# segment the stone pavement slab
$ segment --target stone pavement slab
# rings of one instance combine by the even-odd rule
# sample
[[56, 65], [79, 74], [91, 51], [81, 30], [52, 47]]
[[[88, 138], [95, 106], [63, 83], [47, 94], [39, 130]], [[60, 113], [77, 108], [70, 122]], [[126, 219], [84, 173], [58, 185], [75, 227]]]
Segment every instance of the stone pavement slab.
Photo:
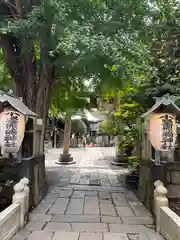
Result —
[[51, 240], [53, 235], [53, 233], [52, 232], [44, 231], [35, 231], [33, 232], [29, 235], [27, 239], [30, 240], [37, 240], [41, 239], [46, 240]]
[[129, 204], [124, 194], [120, 193], [112, 193], [112, 197], [114, 205], [118, 206], [127, 205]]
[[138, 202], [129, 202], [130, 205], [134, 212], [136, 216], [151, 216], [152, 214], [151, 215], [147, 209], [146, 209], [142, 203], [141, 204], [139, 200]]
[[[74, 190], [89, 191], [98, 191], [99, 193], [99, 191], [103, 192], [101, 191], [108, 192], [122, 192], [122, 193], [126, 192], [125, 188], [123, 187], [107, 187], [99, 186], [101, 187], [96, 186], [92, 186], [78, 185], [73, 185], [73, 188]], [[72, 188], [72, 186], [70, 186], [68, 185], [69, 188]]]
[[127, 191], [123, 193], [127, 200], [130, 201], [135, 201], [139, 202], [139, 200], [135, 195], [134, 193], [130, 191]]
[[29, 219], [30, 223], [32, 221], [43, 221], [47, 222], [51, 220], [52, 216], [53, 215], [42, 214], [30, 213], [29, 215]]
[[131, 217], [121, 217], [123, 223], [125, 224], [140, 225], [138, 224], [143, 225], [153, 225], [153, 218], [148, 216], [144, 217], [140, 217], [135, 216]]
[[111, 195], [110, 192], [99, 192], [99, 199], [105, 199], [103, 200], [111, 199]]
[[71, 196], [73, 192], [73, 190], [61, 190], [59, 196], [61, 198], [67, 198], [71, 197]]
[[108, 200], [104, 199], [99, 199], [99, 203], [109, 204], [113, 204], [113, 203], [112, 199], [106, 199]]
[[121, 233], [104, 233], [104, 240], [129, 240], [127, 236], [127, 234], [123, 233], [125, 234]]
[[117, 214], [115, 210], [114, 205], [109, 203], [100, 203], [100, 209], [101, 215], [116, 216], [117, 216]]
[[48, 193], [45, 197], [45, 199], [54, 199], [55, 200], [59, 195], [59, 193]]
[[161, 235], [157, 234], [154, 230], [150, 229], [149, 230], [146, 234], [147, 236], [148, 234], [149, 239], [152, 240], [156, 239], [157, 240], [164, 240], [164, 239]]
[[32, 212], [44, 214], [46, 214], [51, 206], [52, 206], [55, 201], [55, 199], [51, 199], [53, 198], [49, 199], [44, 199]]
[[84, 198], [85, 196], [85, 191], [74, 191], [72, 197], [73, 198]]
[[72, 229], [70, 224], [68, 223], [62, 223], [52, 222], [48, 222], [44, 229], [44, 230], [48, 231], [57, 232], [59, 231], [64, 232], [72, 232]]
[[133, 211], [130, 206], [116, 206], [116, 210], [119, 216], [121, 217], [125, 217], [134, 216], [135, 215]]
[[77, 214], [73, 215], [68, 214], [64, 215], [54, 215], [51, 220], [53, 222], [68, 222], [72, 223], [75, 222], [80, 223], [87, 222], [85, 223], [98, 222], [96, 223], [100, 222], [100, 216], [96, 215], [75, 215]]
[[50, 194], [58, 194], [59, 196], [60, 192], [62, 192], [62, 191], [61, 187], [63, 186], [59, 186], [59, 185], [55, 187], [51, 190]]
[[89, 223], [91, 224], [87, 223], [73, 223], [71, 224], [74, 231], [77, 232], [93, 232], [91, 233], [95, 232], [99, 233], [100, 232], [108, 232], [108, 229], [107, 224], [103, 223]]
[[129, 205], [128, 201], [124, 198], [125, 199], [115, 198], [113, 200], [114, 205], [117, 206], [128, 206]]
[[97, 197], [98, 196], [98, 192], [94, 191], [86, 191], [85, 194], [85, 196], [92, 197]]
[[148, 231], [148, 228], [143, 225], [137, 225], [139, 226], [135, 225], [119, 224], [109, 224], [109, 228], [110, 232], [119, 233], [145, 233], [143, 232]]
[[84, 200], [82, 197], [81, 199], [71, 198], [71, 199], [67, 208], [66, 214], [82, 214], [83, 212]]
[[80, 237], [79, 240], [103, 240], [103, 238], [102, 233], [80, 233]]
[[100, 186], [101, 184], [99, 176], [99, 173], [97, 172], [91, 172], [90, 177], [90, 183], [88, 184], [93, 185]]
[[87, 215], [93, 214], [94, 215], [99, 215], [99, 207], [98, 198], [96, 197], [85, 197], [84, 208], [84, 209], [83, 213]]
[[101, 216], [101, 222], [106, 223], [122, 223], [121, 219], [119, 218], [121, 217], [107, 216]]
[[[56, 232], [53, 237], [52, 240], [78, 240], [79, 238], [79, 233], [71, 232]], [[44, 240], [43, 238], [42, 240]]]
[[10, 239], [13, 240], [22, 240], [27, 239], [27, 238], [31, 233], [32, 231], [30, 229], [24, 228], [22, 229], [15, 235]]
[[129, 240], [150, 240], [150, 239], [146, 234], [142, 234], [141, 232], [141, 234], [137, 233], [131, 233], [127, 234]]
[[67, 208], [69, 201], [69, 199], [67, 198], [57, 198], [53, 205], [51, 207], [48, 212], [48, 214], [64, 214]]
[[25, 225], [25, 229], [26, 228], [30, 230], [42, 230], [46, 224], [46, 221], [31, 221], [33, 222], [29, 222]]

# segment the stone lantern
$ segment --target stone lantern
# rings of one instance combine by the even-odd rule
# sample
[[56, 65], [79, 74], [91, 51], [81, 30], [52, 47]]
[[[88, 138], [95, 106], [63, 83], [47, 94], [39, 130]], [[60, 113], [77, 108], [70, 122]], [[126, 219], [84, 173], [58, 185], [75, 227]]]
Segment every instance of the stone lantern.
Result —
[[[46, 181], [44, 162], [45, 160], [45, 156], [43, 152], [43, 147], [41, 142], [42, 130], [42, 120], [23, 103], [21, 99], [12, 95], [0, 91], [0, 145], [1, 149], [0, 170], [0, 176], [4, 175], [3, 179], [10, 180], [15, 182], [19, 180], [23, 177], [29, 178], [30, 182], [30, 207], [35, 206], [40, 202], [46, 193], [47, 184]], [[7, 168], [7, 171], [2, 170]]]
[[158, 165], [163, 161], [172, 161], [176, 143], [177, 137], [177, 123], [176, 125], [177, 120], [180, 116], [180, 108], [178, 108], [174, 102], [174, 97], [164, 96], [164, 97], [156, 99], [156, 102], [149, 111], [143, 114], [144, 121], [143, 152], [143, 157], [147, 157], [150, 158], [154, 157], [156, 166]]
[[168, 190], [168, 197], [173, 198], [180, 197], [180, 152], [176, 153], [177, 146], [180, 147], [180, 142], [178, 124], [180, 117], [180, 109], [175, 103], [175, 98], [171, 96], [165, 96], [156, 99], [156, 103], [144, 114], [142, 116], [144, 119], [144, 124], [142, 138], [142, 154], [140, 162], [140, 177], [138, 193], [140, 199], [149, 210], [153, 210], [153, 202], [154, 182], [158, 180], [162, 181]]

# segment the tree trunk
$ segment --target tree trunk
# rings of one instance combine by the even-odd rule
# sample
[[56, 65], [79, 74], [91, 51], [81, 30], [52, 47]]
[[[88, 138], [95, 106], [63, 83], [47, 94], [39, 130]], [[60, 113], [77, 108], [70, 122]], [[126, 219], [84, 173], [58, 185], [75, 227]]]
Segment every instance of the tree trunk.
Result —
[[[51, 39], [51, 28], [47, 28], [42, 34], [47, 37], [44, 41], [42, 37], [38, 39], [34, 38], [28, 34], [20, 32], [16, 35], [12, 33], [0, 34], [0, 44], [3, 52], [4, 58], [10, 74], [15, 83], [16, 89], [15, 94], [20, 97], [26, 106], [38, 115], [43, 121], [41, 138], [39, 143], [41, 147], [44, 147], [44, 141], [50, 98], [51, 91], [54, 80], [54, 76], [53, 72], [54, 68], [51, 57], [49, 56], [49, 52], [51, 49], [49, 40]], [[23, 175], [29, 178], [31, 182], [30, 194], [32, 203], [35, 206], [42, 198], [46, 192], [47, 188], [45, 169], [45, 165], [44, 156], [38, 156], [37, 161], [23, 160], [20, 166]], [[39, 5], [39, 0], [29, 0], [27, 1], [16, 0], [12, 1], [3, 1], [4, 3], [0, 3], [0, 12], [7, 16], [13, 21], [13, 18], [18, 19], [25, 19], [27, 15], [33, 7]], [[41, 180], [44, 175], [44, 181], [38, 182], [39, 176]], [[13, 6], [12, 10], [9, 5]], [[37, 169], [38, 173], [35, 174]]]
[[71, 129], [71, 119], [67, 119], [65, 122], [64, 135], [63, 150], [63, 154], [68, 154], [69, 152], [70, 141]]
[[[44, 147], [44, 139], [50, 99], [50, 95], [54, 80], [53, 75], [53, 66], [50, 59], [49, 60], [48, 49], [41, 43], [40, 50], [40, 69], [37, 73], [36, 58], [34, 44], [31, 40], [25, 38], [21, 39], [16, 38], [10, 35], [0, 35], [0, 40], [4, 55], [5, 61], [11, 75], [15, 82], [16, 88], [16, 95], [21, 97], [26, 106], [36, 113], [43, 121], [42, 137], [40, 145]], [[28, 51], [26, 49], [28, 45]]]
[[56, 162], [56, 164], [61, 164], [66, 165], [73, 164], [76, 162], [72, 160], [74, 159], [73, 158], [69, 152], [70, 142], [71, 126], [71, 118], [66, 118], [65, 122], [64, 133], [63, 149], [63, 153], [59, 155], [61, 156], [59, 158]]

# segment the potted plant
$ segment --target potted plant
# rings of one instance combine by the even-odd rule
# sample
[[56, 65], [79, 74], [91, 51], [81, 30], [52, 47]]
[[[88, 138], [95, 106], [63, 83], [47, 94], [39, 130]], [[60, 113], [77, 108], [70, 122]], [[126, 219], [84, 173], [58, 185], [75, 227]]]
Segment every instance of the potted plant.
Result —
[[137, 189], [138, 187], [139, 180], [140, 166], [140, 159], [136, 156], [132, 156], [128, 157], [128, 165], [129, 173], [126, 177], [126, 182], [128, 186], [132, 189]]
[[124, 126], [123, 133], [121, 136], [117, 136], [119, 137], [118, 139], [119, 141], [116, 146], [116, 159], [124, 163], [128, 163], [128, 157], [132, 155], [134, 147], [133, 140], [134, 142], [134, 139], [130, 128], [126, 126]]

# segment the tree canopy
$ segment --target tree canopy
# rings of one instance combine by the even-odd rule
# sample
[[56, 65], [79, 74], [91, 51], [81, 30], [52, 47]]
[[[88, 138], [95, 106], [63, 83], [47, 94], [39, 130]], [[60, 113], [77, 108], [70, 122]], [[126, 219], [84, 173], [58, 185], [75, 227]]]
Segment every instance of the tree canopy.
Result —
[[57, 79], [63, 80], [68, 78], [83, 77], [87, 78], [92, 77], [98, 83], [104, 80], [113, 86], [132, 79], [137, 72], [141, 71], [147, 67], [147, 53], [143, 41], [139, 41], [139, 34], [142, 33], [146, 22], [145, 17], [149, 9], [149, 5], [144, 1], [140, 0], [130, 1], [122, 1], [118, 0], [110, 1], [106, 1], [78, 0], [74, 2], [70, 0], [59, 0], [7, 1], [3, 0], [0, 5], [1, 25], [1, 45], [6, 63], [10, 73], [16, 85], [16, 93], [21, 96], [26, 104], [40, 115], [47, 111], [47, 107], [50, 101], [50, 93]]
[[[74, 84], [81, 88], [86, 80], [90, 79], [96, 90], [103, 94], [111, 89], [117, 91], [121, 90], [121, 95], [125, 89], [126, 101], [126, 107], [130, 107], [127, 97], [144, 107], [151, 105], [154, 96], [159, 96], [165, 93], [179, 94], [179, 24], [178, 3], [174, 1], [154, 0], [150, 1], [142, 0], [112, 0], [79, 0], [75, 1], [67, 0], [38, 0], [24, 1], [16, 0], [8, 1], [2, 0], [0, 4], [0, 40], [5, 63], [1, 64], [4, 73], [8, 67], [9, 73], [8, 77], [15, 82], [16, 92], [31, 109], [35, 111], [41, 116], [47, 115], [49, 105], [57, 103], [69, 107], [68, 101], [64, 102], [65, 96], [64, 92], [71, 92], [71, 96], [77, 99], [77, 89], [73, 92], [70, 86]], [[0, 76], [7, 76], [6, 73]]]

